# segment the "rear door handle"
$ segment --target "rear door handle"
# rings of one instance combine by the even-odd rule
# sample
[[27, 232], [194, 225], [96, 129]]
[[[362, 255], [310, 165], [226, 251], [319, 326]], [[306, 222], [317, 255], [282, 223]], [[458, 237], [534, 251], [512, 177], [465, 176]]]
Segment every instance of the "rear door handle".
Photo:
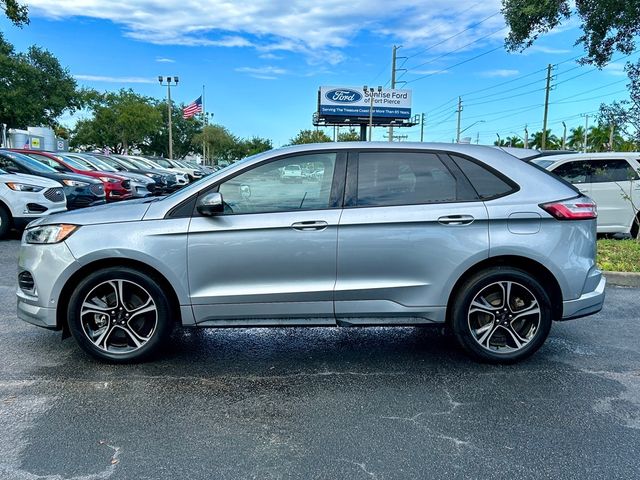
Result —
[[320, 231], [326, 229], [329, 224], [325, 221], [303, 221], [301, 222], [297, 222], [292, 224], [292, 228], [299, 231]]
[[458, 225], [469, 225], [474, 221], [474, 217], [470, 215], [452, 215], [448, 216], [443, 216], [438, 218], [438, 223], [445, 225], [449, 225], [453, 226]]

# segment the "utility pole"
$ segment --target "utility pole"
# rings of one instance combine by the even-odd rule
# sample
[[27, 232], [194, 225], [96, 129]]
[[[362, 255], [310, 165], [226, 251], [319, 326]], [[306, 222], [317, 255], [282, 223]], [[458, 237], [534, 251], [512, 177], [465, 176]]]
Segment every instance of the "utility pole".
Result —
[[480, 144], [479, 143], [479, 132], [477, 132], [476, 141], [476, 145]]
[[169, 148], [169, 159], [173, 159], [173, 149], [172, 126], [172, 113], [171, 90], [171, 86], [177, 86], [180, 79], [176, 76], [172, 77], [167, 75], [166, 79], [162, 76], [158, 76], [159, 83], [163, 86], [167, 86], [167, 96], [168, 118], [168, 126]]
[[460, 143], [461, 125], [461, 113], [463, 108], [462, 105], [462, 100], [460, 96], [458, 101], [457, 116], [457, 130], [456, 143]]
[[[205, 94], [205, 85], [203, 85], [202, 89], [202, 104], [203, 126], [203, 131], [204, 133], [204, 129], [206, 126], [206, 121]], [[203, 134], [203, 143], [202, 147], [203, 147], [202, 157], [204, 166], [205, 162], [206, 148], [205, 135]]]
[[566, 149], [567, 128], [566, 124], [563, 120], [562, 124], [563, 126], [563, 132], [562, 145], [561, 149], [564, 150]]
[[615, 124], [611, 123], [610, 128], [609, 142], [609, 146], [608, 150], [611, 151], [613, 151], [613, 145], [615, 128]]
[[529, 144], [528, 139], [528, 125], [525, 125], [524, 132], [525, 133], [524, 140], [524, 148], [527, 149], [529, 148], [528, 145]]
[[[397, 70], [396, 66], [397, 58], [397, 50], [402, 47], [394, 45], [392, 49], [391, 77], [390, 88], [393, 90], [396, 86], [396, 74]], [[393, 125], [389, 125], [388, 132], [389, 142], [392, 142], [394, 137], [393, 132]]]
[[544, 110], [543, 127], [541, 144], [541, 148], [543, 151], [546, 147], [547, 124], [548, 116], [549, 98], [551, 83], [551, 74], [553, 66], [550, 64], [548, 65], [547, 74], [546, 86], [545, 103]]
[[588, 138], [588, 124], [589, 114], [585, 114], [585, 123], [584, 142], [584, 150], [585, 154], [587, 152]]
[[425, 118], [425, 114], [423, 113], [421, 113], [421, 126], [420, 137], [420, 141], [423, 142], [424, 140], [424, 136]]

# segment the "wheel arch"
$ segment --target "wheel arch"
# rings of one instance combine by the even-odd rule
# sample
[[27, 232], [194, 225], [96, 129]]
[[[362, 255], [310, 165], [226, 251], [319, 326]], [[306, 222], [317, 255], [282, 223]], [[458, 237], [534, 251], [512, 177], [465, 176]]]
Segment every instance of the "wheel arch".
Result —
[[553, 319], [561, 319], [563, 314], [563, 297], [561, 288], [559, 282], [550, 270], [540, 263], [529, 258], [525, 257], [510, 255], [501, 255], [503, 256], [490, 257], [472, 266], [463, 273], [456, 282], [450, 292], [447, 303], [446, 323], [450, 324], [454, 298], [460, 288], [468, 278], [480, 271], [493, 267], [506, 266], [520, 269], [532, 275], [546, 290], [550, 298]]
[[71, 275], [64, 285], [60, 293], [56, 309], [56, 318], [57, 328], [63, 330], [65, 338], [68, 334], [67, 313], [69, 302], [75, 288], [80, 282], [84, 278], [90, 273], [104, 268], [123, 267], [130, 268], [144, 272], [155, 280], [162, 288], [166, 295], [171, 307], [172, 312], [172, 316], [179, 325], [182, 319], [179, 298], [174, 288], [164, 275], [156, 269], [142, 261], [125, 258], [104, 258], [89, 263], [83, 266]]

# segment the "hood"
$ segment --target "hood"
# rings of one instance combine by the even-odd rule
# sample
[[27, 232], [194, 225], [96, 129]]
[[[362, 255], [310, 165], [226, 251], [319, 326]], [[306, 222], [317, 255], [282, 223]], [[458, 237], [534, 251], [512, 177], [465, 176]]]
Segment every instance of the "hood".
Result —
[[7, 183], [7, 182], [24, 183], [39, 186], [46, 188], [62, 187], [62, 184], [54, 180], [43, 177], [27, 174], [0, 174], [0, 182]]
[[131, 200], [91, 207], [44, 216], [30, 223], [30, 227], [40, 225], [44, 225], [62, 223], [66, 223], [78, 225], [90, 225], [110, 223], [118, 223], [138, 221], [143, 218], [150, 204], [154, 199], [143, 198], [139, 199]]
[[146, 184], [153, 183], [153, 180], [149, 177], [143, 174], [138, 173], [129, 171], [119, 171], [118, 174], [135, 181]]

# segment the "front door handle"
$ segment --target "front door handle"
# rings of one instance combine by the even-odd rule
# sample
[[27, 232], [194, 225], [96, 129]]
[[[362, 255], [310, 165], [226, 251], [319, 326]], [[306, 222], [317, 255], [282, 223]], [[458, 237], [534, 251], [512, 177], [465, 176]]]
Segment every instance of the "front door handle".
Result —
[[449, 225], [453, 226], [460, 225], [469, 225], [475, 220], [473, 216], [469, 215], [451, 215], [447, 216], [443, 216], [438, 218], [438, 222], [443, 225]]
[[292, 224], [292, 228], [299, 231], [320, 231], [326, 229], [329, 224], [325, 221], [303, 221], [301, 222], [297, 222]]

